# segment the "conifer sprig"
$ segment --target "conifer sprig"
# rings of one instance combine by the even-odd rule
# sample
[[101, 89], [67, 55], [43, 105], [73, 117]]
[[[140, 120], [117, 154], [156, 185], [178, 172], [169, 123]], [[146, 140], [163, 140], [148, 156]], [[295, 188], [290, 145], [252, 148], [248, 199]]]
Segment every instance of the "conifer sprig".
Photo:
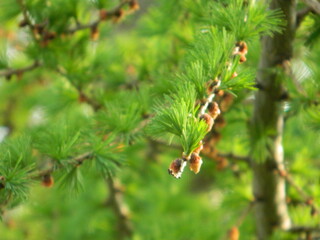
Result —
[[239, 41], [242, 40], [246, 41], [258, 36], [261, 34], [267, 35], [271, 35], [275, 32], [280, 32], [285, 23], [282, 21], [283, 15], [280, 10], [272, 10], [266, 9], [265, 5], [258, 2], [240, 0], [231, 1], [227, 6], [222, 3], [211, 3], [211, 5], [207, 21], [214, 25], [220, 26], [225, 28], [229, 31], [235, 34], [235, 38]]
[[[217, 103], [213, 102], [215, 95], [221, 88], [229, 91], [246, 88], [253, 89], [253, 84], [254, 74], [250, 71], [245, 70], [240, 75], [235, 71], [239, 68], [239, 64], [245, 62], [248, 49], [246, 41], [263, 33], [271, 35], [275, 31], [280, 31], [282, 22], [280, 19], [281, 14], [277, 11], [267, 10], [261, 5], [241, 0], [236, 0], [230, 2], [227, 6], [214, 2], [209, 10], [203, 20], [209, 25], [202, 28], [188, 52], [182, 73], [177, 75], [179, 80], [177, 84], [179, 86], [187, 85], [194, 92], [186, 91], [179, 91], [175, 94], [165, 97], [167, 104], [158, 104], [156, 107], [156, 115], [151, 124], [152, 133], [162, 134], [166, 132], [179, 137], [184, 150], [182, 159], [177, 159], [172, 162], [168, 172], [179, 179], [187, 161], [191, 159], [190, 170], [196, 169], [195, 174], [199, 171], [202, 161], [198, 154], [199, 154], [202, 148], [201, 136], [205, 136], [206, 132], [210, 131], [214, 123], [214, 119], [221, 113]], [[209, 104], [212, 110], [207, 113]], [[198, 124], [205, 124], [207, 128]], [[188, 135], [186, 131], [191, 131]], [[198, 116], [194, 115], [197, 111]], [[190, 127], [194, 125], [199, 127]]]

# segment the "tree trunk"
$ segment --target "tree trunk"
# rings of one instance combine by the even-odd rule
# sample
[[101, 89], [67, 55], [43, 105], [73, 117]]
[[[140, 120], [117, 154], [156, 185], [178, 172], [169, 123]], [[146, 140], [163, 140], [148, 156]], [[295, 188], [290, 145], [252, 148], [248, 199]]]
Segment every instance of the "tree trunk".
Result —
[[[257, 132], [258, 128], [267, 134], [266, 154], [262, 162], [253, 159], [253, 193], [257, 202], [255, 205], [255, 214], [258, 238], [260, 240], [270, 239], [269, 238], [275, 228], [286, 229], [290, 228], [291, 224], [286, 203], [285, 180], [277, 173], [276, 169], [284, 169], [283, 158], [282, 136], [283, 126], [283, 104], [282, 99], [284, 95], [284, 90], [275, 67], [287, 66], [287, 62], [292, 58], [292, 48], [295, 30], [295, 20], [296, 16], [295, 9], [296, 5], [295, 0], [272, 0], [270, 4], [270, 9], [281, 9], [285, 16], [287, 22], [285, 28], [282, 33], [278, 33], [271, 37], [264, 37], [262, 40], [262, 52], [259, 67], [258, 77], [257, 78], [259, 90], [255, 96], [254, 111], [252, 121], [252, 126]], [[252, 141], [255, 141], [254, 136]]]

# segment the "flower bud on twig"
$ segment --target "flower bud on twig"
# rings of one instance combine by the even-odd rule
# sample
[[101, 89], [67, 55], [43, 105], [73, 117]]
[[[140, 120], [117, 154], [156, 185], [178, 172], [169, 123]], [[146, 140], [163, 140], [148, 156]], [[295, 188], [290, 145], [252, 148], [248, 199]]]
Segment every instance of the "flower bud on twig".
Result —
[[184, 168], [186, 165], [186, 161], [184, 159], [178, 158], [179, 159], [175, 159], [170, 165], [170, 166], [168, 170], [169, 174], [175, 177], [176, 178], [180, 178], [184, 169]]
[[240, 233], [237, 227], [233, 227], [229, 230], [228, 234], [229, 240], [238, 240], [240, 236]]
[[221, 112], [217, 103], [215, 102], [210, 102], [207, 109], [208, 109], [209, 114], [210, 114], [213, 119], [216, 119]]
[[202, 159], [198, 154], [194, 152], [191, 156], [189, 162], [190, 160], [190, 170], [194, 172], [196, 175], [200, 170], [201, 166], [203, 162]]
[[53, 186], [54, 182], [54, 180], [52, 176], [50, 175], [52, 174], [45, 174], [42, 179], [42, 185], [49, 188]]

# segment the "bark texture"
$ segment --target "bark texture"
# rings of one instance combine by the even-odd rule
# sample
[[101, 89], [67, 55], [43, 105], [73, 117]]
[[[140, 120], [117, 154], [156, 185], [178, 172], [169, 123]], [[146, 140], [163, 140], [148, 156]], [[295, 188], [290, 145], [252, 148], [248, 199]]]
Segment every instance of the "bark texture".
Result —
[[283, 103], [282, 99], [284, 94], [283, 88], [275, 67], [286, 66], [292, 55], [296, 15], [295, 11], [296, 5], [295, 0], [271, 0], [270, 5], [270, 9], [281, 9], [285, 16], [287, 23], [283, 32], [275, 34], [273, 37], [266, 37], [262, 38], [262, 50], [257, 81], [260, 88], [255, 97], [254, 112], [252, 120], [252, 127], [268, 133], [268, 144], [265, 149], [269, 153], [263, 163], [253, 161], [253, 193], [257, 201], [255, 205], [255, 211], [258, 239], [261, 240], [269, 239], [275, 228], [286, 229], [290, 228], [291, 224], [286, 203], [285, 180], [277, 174], [276, 169], [284, 169], [282, 140], [283, 124], [283, 114], [282, 116]]

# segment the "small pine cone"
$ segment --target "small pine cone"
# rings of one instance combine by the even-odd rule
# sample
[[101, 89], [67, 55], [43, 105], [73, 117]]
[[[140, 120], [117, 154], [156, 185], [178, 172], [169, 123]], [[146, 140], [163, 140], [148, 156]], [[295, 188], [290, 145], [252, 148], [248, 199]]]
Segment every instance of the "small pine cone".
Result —
[[191, 171], [193, 171], [196, 175], [200, 170], [201, 166], [203, 162], [201, 157], [196, 153], [194, 151], [191, 156], [189, 162], [190, 162], [190, 166], [189, 166]]
[[244, 55], [246, 55], [248, 51], [248, 49], [247, 44], [243, 41], [238, 42], [236, 45], [239, 49], [238, 52]]
[[176, 178], [180, 178], [184, 169], [184, 168], [186, 165], [186, 161], [184, 159], [178, 158], [179, 159], [175, 159], [170, 165], [170, 166], [168, 170], [169, 174], [175, 177]]
[[240, 234], [240, 233], [237, 227], [235, 227], [235, 226], [231, 228], [228, 233], [229, 240], [239, 240]]
[[52, 174], [45, 174], [42, 179], [42, 185], [49, 188], [53, 186], [54, 184], [54, 180], [52, 176], [50, 175]]
[[91, 27], [91, 33], [90, 37], [91, 35], [91, 40], [95, 41], [98, 40], [99, 36], [99, 32], [98, 27], [99, 26], [95, 25]]
[[199, 145], [194, 151], [194, 153], [200, 154], [199, 153], [203, 150], [203, 142], [201, 141], [200, 140]]
[[215, 120], [217, 117], [221, 112], [217, 103], [215, 102], [210, 102], [208, 106], [208, 111], [212, 118]]
[[207, 131], [209, 132], [211, 130], [214, 123], [214, 120], [213, 119], [209, 114], [205, 113], [200, 116], [200, 120], [204, 121], [208, 126]]
[[132, 0], [129, 4], [130, 10], [133, 11], [139, 10], [140, 6], [137, 0]]
[[101, 21], [102, 19], [102, 21], [107, 19], [108, 15], [107, 10], [105, 9], [101, 9], [99, 13], [99, 17]]
[[239, 59], [240, 63], [246, 62], [245, 61], [247, 60], [245, 56], [246, 55], [241, 54], [243, 55], [240, 55], [240, 61]]
[[216, 89], [218, 90], [215, 92], [216, 96], [221, 97], [223, 97], [225, 93], [223, 90]]

